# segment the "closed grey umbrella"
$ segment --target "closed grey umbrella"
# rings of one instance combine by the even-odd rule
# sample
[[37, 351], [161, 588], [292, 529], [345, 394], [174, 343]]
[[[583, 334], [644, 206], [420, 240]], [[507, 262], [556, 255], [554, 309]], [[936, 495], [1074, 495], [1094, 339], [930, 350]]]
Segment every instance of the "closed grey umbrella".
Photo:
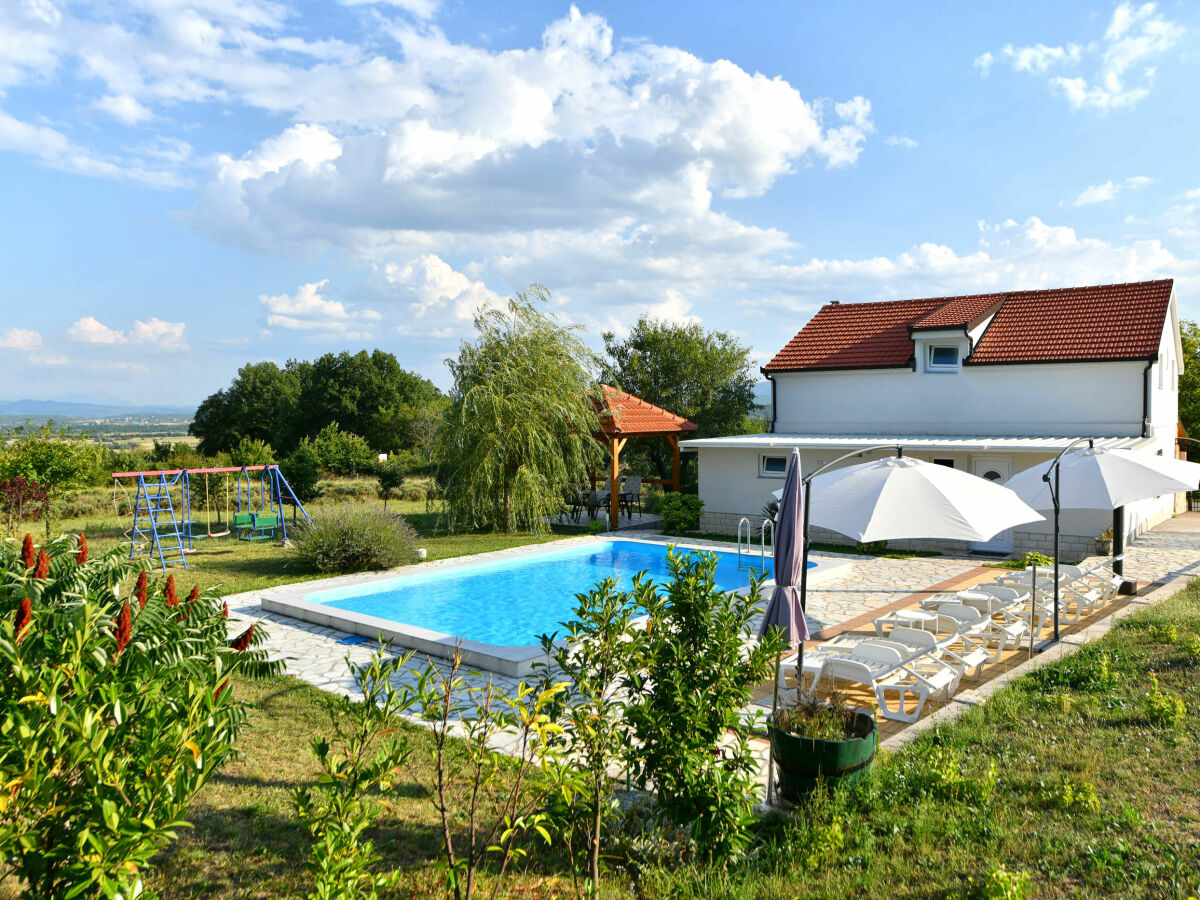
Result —
[[[784, 634], [789, 649], [807, 639], [809, 632], [802, 605], [798, 583], [804, 563], [803, 528], [803, 500], [799, 450], [793, 449], [788, 464], [775, 522], [774, 565], [775, 584], [759, 629], [759, 636], [766, 635], [771, 628]], [[777, 656], [772, 698], [772, 718], [777, 711], [780, 659]], [[773, 746], [771, 742], [768, 766], [768, 801], [771, 797], [774, 777]]]

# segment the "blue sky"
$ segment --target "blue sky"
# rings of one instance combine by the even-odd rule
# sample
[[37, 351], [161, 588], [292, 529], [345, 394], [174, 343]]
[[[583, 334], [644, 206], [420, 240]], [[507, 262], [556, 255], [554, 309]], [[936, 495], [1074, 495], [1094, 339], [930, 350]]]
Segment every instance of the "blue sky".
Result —
[[1179, 3], [1115, 4], [478, 3], [431, 0], [286, 3], [269, 0], [141, 0], [131, 3], [0, 0], [0, 272], [0, 396], [190, 405], [227, 382], [241, 363], [379, 346], [446, 387], [445, 359], [471, 331], [471, 312], [537, 280], [553, 291], [555, 312], [585, 327], [593, 342], [647, 314], [735, 331], [764, 363], [823, 303], [1175, 277], [1184, 315], [1200, 316], [1200, 177], [1194, 148], [1200, 135], [1200, 8]]

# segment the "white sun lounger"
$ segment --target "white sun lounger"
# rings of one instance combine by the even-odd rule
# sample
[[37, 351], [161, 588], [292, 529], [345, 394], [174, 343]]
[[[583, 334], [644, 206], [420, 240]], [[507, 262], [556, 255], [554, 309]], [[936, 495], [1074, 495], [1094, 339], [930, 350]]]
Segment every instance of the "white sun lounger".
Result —
[[[824, 658], [808, 692], [813, 697], [822, 681], [848, 681], [872, 688], [881, 714], [886, 718], [907, 723], [917, 722], [929, 699], [950, 699], [952, 686], [957, 686], [958, 674], [947, 665], [934, 672], [921, 673], [906, 656], [901, 649], [871, 640], [858, 644], [849, 655], [832, 654]], [[907, 712], [907, 702], [916, 699], [913, 712]]]

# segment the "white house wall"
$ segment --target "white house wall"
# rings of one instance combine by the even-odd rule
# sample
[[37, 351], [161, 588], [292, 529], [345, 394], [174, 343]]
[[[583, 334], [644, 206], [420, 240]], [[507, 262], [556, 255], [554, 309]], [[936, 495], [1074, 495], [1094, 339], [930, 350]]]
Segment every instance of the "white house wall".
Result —
[[[1144, 362], [968, 366], [955, 373], [914, 372], [908, 369], [874, 369], [776, 374], [776, 433], [811, 434], [905, 433], [909, 434], [1137, 436], [1141, 434], [1144, 405]], [[1160, 405], [1160, 417], [1168, 416], [1169, 403]]]
[[[735, 534], [740, 519], [745, 516], [756, 528], [763, 518], [762, 510], [772, 499], [772, 493], [783, 485], [783, 478], [760, 475], [760, 458], [765, 452], [771, 455], [788, 455], [785, 437], [777, 448], [704, 448], [699, 450], [699, 495], [705, 506], [700, 530], [710, 533]], [[1065, 562], [1091, 554], [1095, 537], [1112, 525], [1112, 512], [1096, 510], [1063, 510], [1061, 514], [1061, 555]], [[1126, 531], [1128, 537], [1133, 537], [1172, 515], [1174, 494], [1126, 506]], [[1019, 553], [1031, 549], [1050, 552], [1053, 525], [1047, 511], [1047, 521], [1023, 526], [1015, 532], [1014, 550]], [[1008, 453], [989, 451], [982, 456], [1009, 458], [1014, 474], [1031, 466], [1048, 464], [1054, 456], [1046, 453]], [[971, 471], [972, 452], [922, 451], [907, 454], [925, 460], [952, 459], [956, 469]], [[801, 450], [801, 472], [810, 472], [841, 454], [845, 450]], [[968, 550], [963, 542], [899, 541], [896, 546], [960, 553]], [[817, 529], [814, 540], [844, 542], [845, 538]], [[881, 454], [872, 454], [861, 459], [853, 458], [843, 465], [851, 465]]]

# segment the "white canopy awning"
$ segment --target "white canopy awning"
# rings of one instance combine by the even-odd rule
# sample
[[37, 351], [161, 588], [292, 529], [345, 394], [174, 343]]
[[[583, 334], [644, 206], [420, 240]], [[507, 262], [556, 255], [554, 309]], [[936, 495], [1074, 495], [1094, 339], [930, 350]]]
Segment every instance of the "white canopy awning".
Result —
[[[782, 454], [794, 448], [802, 450], [835, 450], [845, 453], [859, 447], [892, 444], [903, 445], [906, 451], [1051, 453], [1056, 454], [1078, 439], [1079, 435], [1053, 436], [951, 435], [910, 434], [873, 435], [861, 434], [796, 434], [777, 433], [741, 435], [680, 441], [680, 449], [686, 451], [706, 449], [752, 449], [762, 451], [775, 450]], [[1153, 444], [1153, 439], [1140, 437], [1112, 436], [1094, 438], [1095, 447], [1107, 449], [1138, 449]]]

